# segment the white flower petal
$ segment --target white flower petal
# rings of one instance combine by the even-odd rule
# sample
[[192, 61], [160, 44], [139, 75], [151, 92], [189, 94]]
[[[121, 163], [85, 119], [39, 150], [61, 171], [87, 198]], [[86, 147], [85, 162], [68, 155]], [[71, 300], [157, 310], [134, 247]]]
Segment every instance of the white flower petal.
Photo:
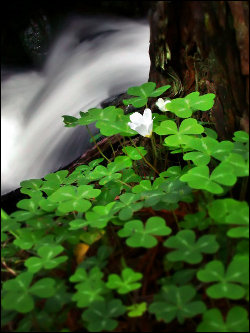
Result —
[[148, 131], [146, 126], [144, 124], [140, 124], [142, 125], [137, 126], [135, 130], [141, 135], [143, 136], [147, 136], [148, 135]]
[[168, 97], [165, 101], [161, 98], [159, 98], [156, 103], [157, 107], [162, 111], [165, 112], [163, 111], [168, 111], [166, 107], [167, 104], [171, 102], [171, 101]]
[[136, 130], [136, 127], [139, 125], [129, 122], [128, 125], [132, 130]]
[[143, 121], [144, 123], [148, 123], [152, 122], [152, 112], [151, 110], [147, 108], [147, 109], [144, 110], [143, 117]]
[[130, 115], [130, 119], [132, 123], [136, 123], [138, 124], [142, 123], [143, 116], [138, 112], [136, 112]]
[[131, 122], [128, 122], [128, 126], [133, 130], [134, 130], [144, 137], [149, 137], [152, 135], [153, 121], [152, 116], [152, 112], [149, 108], [145, 109], [143, 115], [137, 112], [133, 113], [130, 117]]

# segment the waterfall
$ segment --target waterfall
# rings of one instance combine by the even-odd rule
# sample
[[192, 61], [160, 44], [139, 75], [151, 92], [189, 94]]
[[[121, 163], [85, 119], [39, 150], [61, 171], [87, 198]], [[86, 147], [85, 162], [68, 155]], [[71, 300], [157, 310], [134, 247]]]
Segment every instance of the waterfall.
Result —
[[79, 116], [79, 111], [85, 111], [93, 107], [99, 107], [101, 102], [107, 98], [126, 91], [128, 87], [141, 84], [148, 80], [150, 62], [148, 53], [149, 43], [149, 26], [145, 20], [135, 21], [127, 19], [111, 17], [73, 17], [66, 25], [54, 42], [48, 53], [44, 66], [41, 70], [20, 71], [8, 70], [2, 73], [2, 88], [1, 97], [2, 101], [1, 128], [2, 132], [1, 155], [2, 159], [1, 178], [1, 194], [6, 193], [20, 186], [20, 181], [33, 178], [40, 178], [47, 174], [65, 166], [77, 158], [90, 147], [89, 139], [84, 127], [74, 128], [65, 128], [62, 119], [62, 115]]

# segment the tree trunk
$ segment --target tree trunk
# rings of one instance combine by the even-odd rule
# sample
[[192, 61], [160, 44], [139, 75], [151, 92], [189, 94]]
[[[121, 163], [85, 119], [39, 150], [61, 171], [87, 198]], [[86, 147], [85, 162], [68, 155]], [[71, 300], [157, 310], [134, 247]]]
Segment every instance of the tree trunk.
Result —
[[249, 83], [249, 22], [248, 11], [249, 5], [247, 1], [156, 1], [150, 13], [150, 26], [151, 30], [149, 51], [151, 62], [149, 81], [157, 82], [157, 86], [171, 84], [172, 88], [171, 97], [181, 97], [196, 90], [202, 94], [209, 93], [217, 94], [215, 104], [211, 111], [198, 114], [201, 120], [213, 122], [221, 139], [231, 138], [234, 131], [241, 129], [248, 131]]

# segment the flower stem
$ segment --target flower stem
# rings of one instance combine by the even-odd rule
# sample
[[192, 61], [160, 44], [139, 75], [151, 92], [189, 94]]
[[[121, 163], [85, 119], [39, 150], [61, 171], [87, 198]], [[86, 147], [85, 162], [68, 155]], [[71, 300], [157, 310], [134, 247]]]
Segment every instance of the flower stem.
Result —
[[151, 142], [154, 158], [154, 167], [156, 167], [157, 163], [157, 155], [156, 144], [154, 135], [153, 132], [151, 138]]
[[128, 184], [118, 179], [116, 179], [116, 181], [130, 188], [131, 188], [133, 187]]
[[102, 156], [110, 163], [112, 162], [102, 153], [102, 152], [100, 148], [92, 134], [87, 124], [86, 126], [87, 130], [96, 147], [101, 155]]
[[145, 162], [147, 164], [151, 167], [153, 171], [159, 175], [159, 172], [153, 167], [151, 163], [147, 161], [147, 160], [141, 153], [137, 148], [132, 139], [131, 140], [129, 136], [129, 139], [132, 144], [136, 149], [137, 151], [143, 159]]

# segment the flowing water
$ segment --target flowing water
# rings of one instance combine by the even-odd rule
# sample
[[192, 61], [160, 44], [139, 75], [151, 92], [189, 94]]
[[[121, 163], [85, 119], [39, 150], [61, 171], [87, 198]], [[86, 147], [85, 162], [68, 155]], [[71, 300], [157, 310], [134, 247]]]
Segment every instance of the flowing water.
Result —
[[148, 80], [150, 62], [148, 53], [149, 43], [149, 27], [147, 22], [116, 18], [94, 17], [83, 18], [75, 17], [69, 22], [55, 41], [41, 71], [20, 71], [10, 70], [2, 72], [2, 90], [1, 97], [2, 101], [1, 122], [2, 137], [1, 150], [2, 163], [1, 174], [1, 194], [6, 193], [18, 187], [22, 180], [34, 178], [41, 178], [49, 172], [55, 171], [70, 163], [87, 150], [90, 145], [88, 136], [84, 127], [74, 128], [64, 128], [61, 115], [79, 116], [79, 111], [86, 111], [92, 107], [98, 107], [102, 101], [109, 97], [126, 91], [129, 86], [138, 85]]

